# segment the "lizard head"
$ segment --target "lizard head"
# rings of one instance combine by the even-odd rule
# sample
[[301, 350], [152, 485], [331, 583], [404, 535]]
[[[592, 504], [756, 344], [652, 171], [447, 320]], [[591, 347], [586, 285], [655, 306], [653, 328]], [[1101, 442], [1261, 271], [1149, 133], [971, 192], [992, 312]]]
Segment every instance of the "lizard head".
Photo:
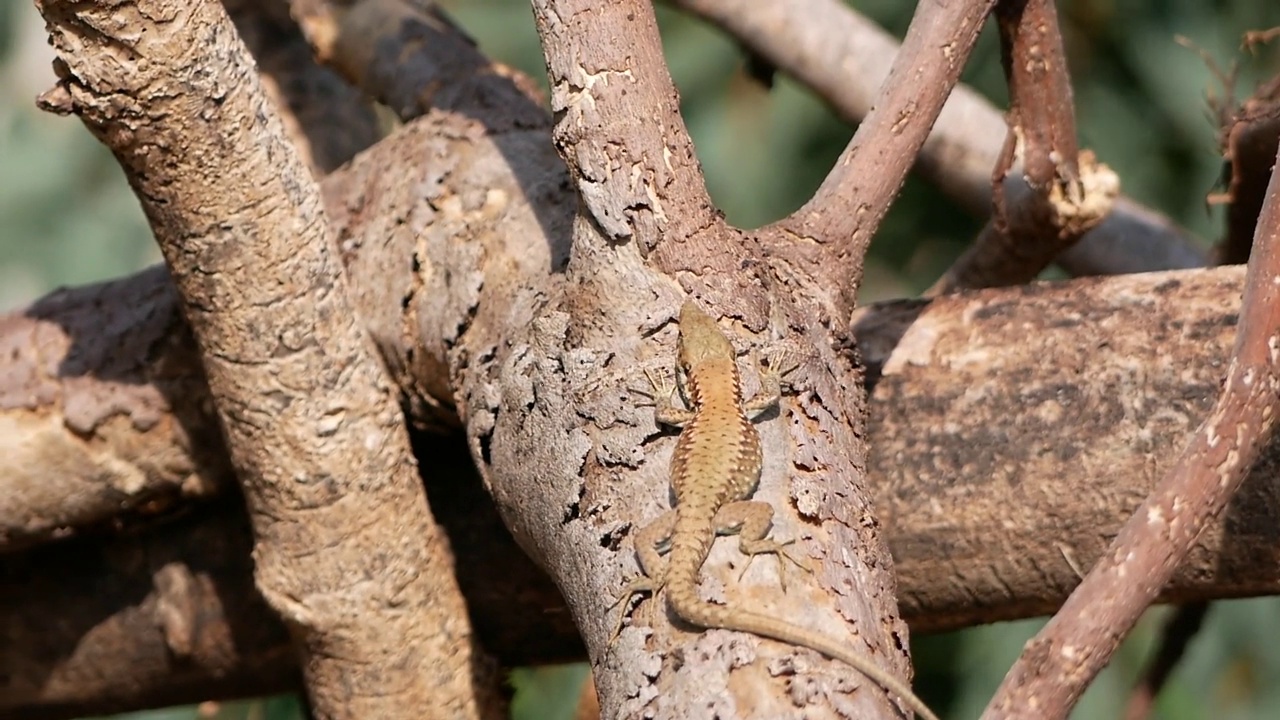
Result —
[[679, 364], [686, 369], [694, 368], [709, 360], [728, 360], [732, 363], [735, 353], [732, 344], [717, 324], [715, 320], [701, 310], [693, 300], [687, 300], [682, 307], [679, 316]]

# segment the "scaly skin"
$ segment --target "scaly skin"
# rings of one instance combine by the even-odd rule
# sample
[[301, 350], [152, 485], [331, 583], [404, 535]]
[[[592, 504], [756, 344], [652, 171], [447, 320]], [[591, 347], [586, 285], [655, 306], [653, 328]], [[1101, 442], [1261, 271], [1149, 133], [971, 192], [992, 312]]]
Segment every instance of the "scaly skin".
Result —
[[[762, 466], [762, 442], [748, 415], [776, 406], [780, 395], [777, 368], [772, 368], [763, 392], [750, 403], [742, 403], [739, 373], [733, 346], [712, 318], [701, 311], [691, 300], [680, 309], [678, 363], [685, 377], [685, 392], [695, 411], [660, 407], [656, 414], [660, 422], [683, 427], [672, 461], [671, 477], [676, 507], [637, 533], [635, 544], [643, 575], [626, 587], [618, 602], [623, 602], [637, 592], [656, 592], [665, 586], [668, 603], [677, 617], [696, 626], [745, 632], [813, 650], [847, 664], [898, 697], [925, 720], [939, 720], [908, 686], [870, 660], [824, 635], [771, 616], [702, 601], [698, 593], [699, 573], [717, 534], [739, 532], [740, 551], [749, 556], [765, 553], [781, 554], [783, 545], [765, 537], [771, 527], [773, 510], [769, 503], [748, 500], [756, 490]], [[665, 569], [661, 565], [660, 548], [669, 549], [670, 557]]]

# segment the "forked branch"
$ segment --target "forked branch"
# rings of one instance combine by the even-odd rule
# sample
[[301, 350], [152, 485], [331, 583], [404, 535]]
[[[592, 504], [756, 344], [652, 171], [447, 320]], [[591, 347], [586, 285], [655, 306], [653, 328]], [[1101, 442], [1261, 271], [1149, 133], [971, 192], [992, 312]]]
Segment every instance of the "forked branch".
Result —
[[823, 248], [809, 260], [819, 265], [811, 273], [838, 294], [829, 311], [846, 318], [854, 306], [867, 247], [901, 187], [970, 54], [994, 0], [968, 0], [964, 2], [919, 3], [900, 51], [875, 103], [833, 168], [812, 198], [803, 207], [770, 228], [777, 236], [763, 236], [785, 246], [789, 237], [812, 238]]

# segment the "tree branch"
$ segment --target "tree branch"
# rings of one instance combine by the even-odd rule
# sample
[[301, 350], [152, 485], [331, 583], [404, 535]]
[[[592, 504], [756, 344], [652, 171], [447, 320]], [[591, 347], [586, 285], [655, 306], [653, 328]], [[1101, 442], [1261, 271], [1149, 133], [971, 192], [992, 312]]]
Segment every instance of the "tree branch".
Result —
[[942, 4], [922, 3], [918, 6], [901, 49], [873, 107], [821, 186], [804, 206], [772, 227], [775, 231], [817, 241], [822, 247], [813, 275], [829, 288], [839, 288], [840, 298], [832, 309], [836, 317], [847, 317], [854, 306], [866, 248], [898, 192], [964, 66], [995, 0], [969, 0]]
[[1208, 602], [1201, 601], [1178, 606], [1164, 623], [1155, 653], [1150, 659], [1126, 704], [1124, 715], [1125, 720], [1144, 720], [1152, 714], [1156, 699], [1182, 658], [1188, 646], [1199, 631], [1210, 607]]
[[1214, 250], [1216, 264], [1242, 264], [1248, 261], [1261, 208], [1265, 198], [1271, 171], [1271, 161], [1280, 143], [1280, 76], [1261, 87], [1239, 107], [1227, 127], [1221, 129], [1223, 153], [1229, 175], [1227, 194], [1228, 201], [1226, 235]]
[[[286, 629], [253, 587], [252, 537], [240, 494], [233, 492], [218, 502], [186, 507], [185, 512], [114, 537], [92, 535], [0, 558], [0, 582], [15, 591], [0, 594], [0, 641], [8, 651], [0, 655], [0, 717], [32, 720], [75, 717], [304, 689]], [[507, 666], [569, 661], [583, 657], [582, 643], [554, 586], [520, 551], [502, 525], [458, 438], [416, 438], [415, 451], [436, 470], [427, 481], [434, 514], [440, 518], [457, 556], [457, 573], [478, 638]]]
[[660, 235], [692, 240], [715, 218], [691, 141], [680, 114], [678, 94], [666, 68], [656, 22], [649, 4], [627, 0], [594, 6], [551, 0], [534, 0], [534, 15], [547, 63], [552, 109], [559, 117], [552, 136], [574, 178], [585, 212], [609, 241], [634, 240], [643, 255], [658, 247]]
[[314, 176], [321, 177], [348, 161], [358, 152], [374, 144], [383, 134], [372, 103], [360, 90], [345, 82], [334, 72], [317, 64], [310, 48], [295, 25], [285, 16], [282, 21], [274, 18], [262, 0], [223, 0], [241, 38], [254, 56], [257, 68], [263, 79], [263, 87], [279, 110], [291, 143], [303, 156]]
[[1027, 646], [984, 713], [984, 718], [1028, 717], [1065, 718], [1093, 677], [1108, 663], [1116, 648], [1187, 556], [1206, 524], [1222, 512], [1271, 440], [1280, 407], [1280, 161], [1278, 157], [1259, 221], [1246, 281], [1239, 329], [1221, 396], [1165, 478], [1126, 523], [1108, 551], [1045, 628]]
[[138, 196], [171, 271], [201, 355], [231, 457], [245, 494], [256, 538], [254, 553], [257, 588], [283, 618], [297, 642], [313, 708], [321, 717], [417, 717], [423, 706], [443, 707], [462, 717], [496, 716], [502, 707], [496, 677], [472, 647], [471, 631], [443, 535], [429, 513], [400, 413], [374, 349], [354, 316], [318, 190], [263, 91], [251, 60], [220, 4], [149, 1], [106, 7], [49, 1], [41, 5], [61, 64], [59, 88], [45, 96], [62, 112], [73, 112], [112, 150]]
[[[994, 215], [975, 241], [925, 294], [931, 297], [958, 289], [1023, 284], [1035, 278], [1061, 251], [1073, 244], [1107, 215], [1119, 190], [1119, 178], [1091, 154], [1078, 152], [1070, 78], [1053, 0], [1004, 0], [996, 5], [1005, 72], [1010, 91], [1009, 126], [1001, 156], [993, 171]], [[1006, 179], [1013, 175], [1020, 159], [1022, 182], [1012, 183], [1012, 192], [1005, 193]], [[1016, 192], [1025, 186], [1030, 192]]]
[[[634, 577], [634, 546], [621, 541], [667, 505], [672, 438], [656, 438], [652, 411], [636, 396], [603, 388], [643, 387], [645, 370], [672, 366], [675, 311], [686, 292], [719, 312], [754, 344], [779, 336], [822, 350], [792, 377], [803, 393], [779, 412], [787, 421], [763, 425], [767, 461], [757, 497], [777, 507], [776, 532], [793, 538], [800, 526], [806, 563], [817, 568], [803, 587], [780, 593], [774, 578], [728, 580], [726, 548], [714, 553], [701, 571], [724, 604], [763, 607], [784, 618], [805, 611], [806, 627], [842, 639], [900, 675], [906, 674], [906, 628], [895, 612], [888, 552], [873, 523], [856, 520], [871, 514], [860, 471], [867, 450], [860, 434], [865, 406], [859, 386], [835, 382], [852, 368], [848, 356], [836, 352], [831, 325], [796, 307], [810, 298], [781, 291], [781, 277], [804, 285], [807, 267], [784, 273], [792, 254], [766, 255], [751, 236], [727, 227], [709, 201], [662, 56], [652, 4], [643, 0], [590, 5], [562, 0], [535, 3], [535, 16], [547, 61], [556, 126], [553, 136], [583, 201], [564, 283], [506, 345], [536, 350], [499, 353], [499, 363], [518, 363], [490, 380], [505, 389], [494, 428], [467, 426], [481, 453], [492, 447], [490, 483], [498, 504], [516, 508], [506, 516], [517, 536], [527, 535], [539, 556], [557, 558], [557, 575], [577, 578], [563, 585], [596, 667], [599, 698], [605, 715], [670, 717], [709, 716], [748, 702], [764, 716], [793, 713], [796, 700], [767, 668], [772, 657], [793, 666], [815, 690], [804, 702], [819, 713], [837, 708], [866, 718], [896, 716], [893, 702], [885, 693], [851, 692], [850, 669], [800, 660], [808, 651], [748, 635], [723, 632], [683, 633], [666, 620], [662, 602], [643, 604], [630, 613], [631, 623], [615, 639], [618, 609], [605, 600]], [[563, 436], [566, 426], [581, 434], [564, 447], [548, 448], [548, 437]], [[573, 506], [538, 508], [528, 498], [535, 496]], [[741, 646], [761, 656], [758, 662], [739, 662]], [[817, 461], [792, 455], [801, 447], [813, 448]], [[483, 411], [479, 396], [471, 395], [472, 411]]]
[[[1174, 459], [1186, 433], [1208, 414], [1232, 342], [1244, 271], [1234, 268], [1049, 284], [871, 306], [857, 337], [870, 367], [872, 452], [867, 466], [894, 559], [903, 612], [914, 633], [1047, 614], [1060, 605], [1087, 567], [1106, 552], [1106, 542]], [[0, 717], [79, 717], [101, 700], [120, 710], [294, 688], [286, 636], [264, 603], [253, 601], [247, 525], [239, 504], [229, 501], [207, 509], [183, 503], [187, 514], [110, 540], [97, 535], [0, 558], [0, 583], [10, 589], [0, 603], [0, 672]], [[451, 440], [415, 447], [419, 457], [436, 467], [428, 488], [434, 514], [444, 520], [478, 636], [507, 664], [581, 658], [581, 641], [554, 589], [508, 540], [483, 489], [472, 475], [450, 470], [452, 463], [470, 465]], [[1270, 480], [1280, 465], [1280, 442], [1273, 440], [1230, 509], [1211, 522], [1160, 598], [1178, 602], [1280, 593], [1280, 492]], [[181, 603], [161, 602], [170, 593], [154, 574], [176, 563], [197, 579]], [[162, 632], [169, 623], [201, 629], [192, 650], [175, 654]], [[1030, 336], [1022, 328], [1051, 312], [1069, 319]], [[96, 293], [103, 308], [128, 287], [124, 279]], [[146, 379], [121, 373], [111, 383], [145, 385]], [[197, 384], [190, 389], [192, 403], [207, 402], [207, 390]], [[1061, 365], [1044, 363], [1044, 356], [1069, 349]], [[103, 383], [94, 368], [86, 367], [85, 384]], [[408, 155], [403, 149], [387, 148], [388, 157]]]
[[[675, 5], [709, 21], [811, 89], [848, 122], [857, 125], [870, 110], [877, 88], [883, 84], [900, 49], [892, 36], [838, 0], [774, 0], [766, 4], [748, 0], [672, 0]], [[1002, 116], [985, 98], [960, 83], [948, 97], [921, 150], [915, 167], [972, 215], [988, 217], [992, 201], [991, 170], [995, 165], [1006, 129]], [[1122, 197], [1105, 220], [1059, 257], [1058, 263], [1073, 275], [1117, 274], [1204, 266], [1204, 254], [1169, 219]]]

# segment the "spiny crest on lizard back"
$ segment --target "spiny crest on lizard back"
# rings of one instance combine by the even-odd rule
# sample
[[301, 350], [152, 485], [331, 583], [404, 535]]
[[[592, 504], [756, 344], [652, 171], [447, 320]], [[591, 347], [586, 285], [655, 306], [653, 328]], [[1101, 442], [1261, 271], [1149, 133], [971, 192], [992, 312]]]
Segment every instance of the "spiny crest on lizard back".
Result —
[[679, 363], [689, 371], [708, 360], [734, 358], [735, 354], [732, 344], [719, 327], [715, 320], [701, 310], [691, 299], [682, 306], [679, 317], [681, 340], [679, 344]]

